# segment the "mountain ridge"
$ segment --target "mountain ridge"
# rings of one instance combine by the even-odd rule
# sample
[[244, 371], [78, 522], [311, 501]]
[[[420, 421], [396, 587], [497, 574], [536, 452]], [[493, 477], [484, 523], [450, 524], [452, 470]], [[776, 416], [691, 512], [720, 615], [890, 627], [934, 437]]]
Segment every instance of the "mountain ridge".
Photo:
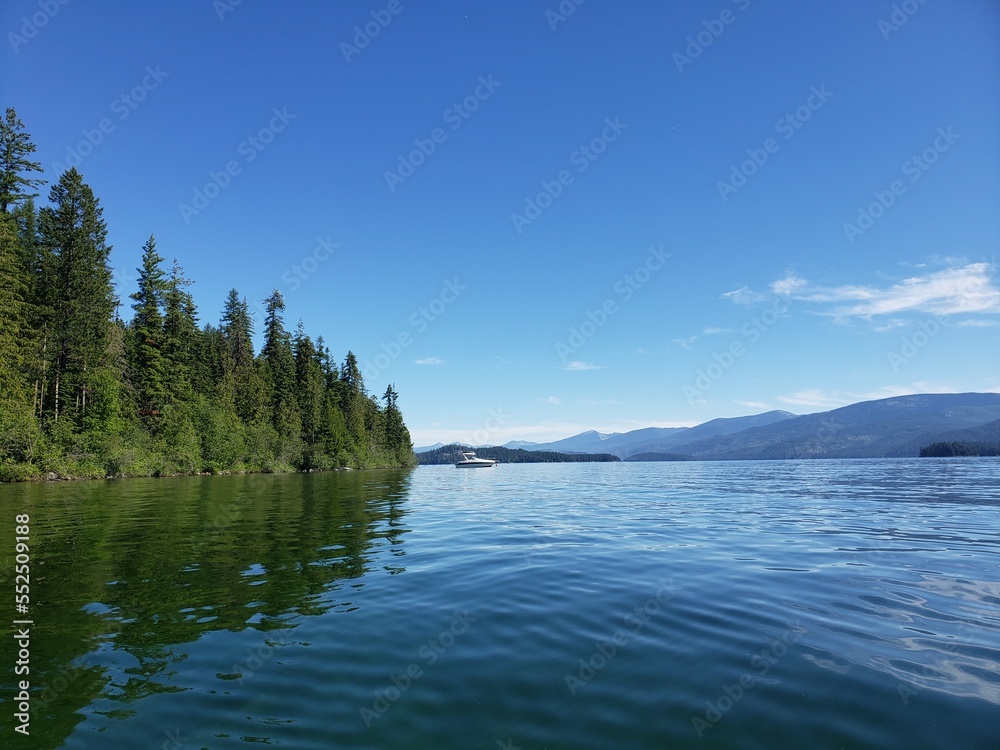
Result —
[[592, 429], [548, 444], [511, 440], [504, 447], [531, 445], [531, 450], [589, 453], [610, 453], [626, 460], [636, 455], [663, 456], [662, 460], [696, 459], [701, 460], [896, 457], [918, 455], [921, 446], [956, 435], [992, 434], [996, 427], [987, 430], [986, 425], [1000, 419], [1000, 393], [969, 393], [952, 394], [912, 394], [858, 402], [827, 411], [803, 415], [777, 410], [741, 417], [719, 418], [688, 428], [643, 428], [623, 433], [601, 433]]

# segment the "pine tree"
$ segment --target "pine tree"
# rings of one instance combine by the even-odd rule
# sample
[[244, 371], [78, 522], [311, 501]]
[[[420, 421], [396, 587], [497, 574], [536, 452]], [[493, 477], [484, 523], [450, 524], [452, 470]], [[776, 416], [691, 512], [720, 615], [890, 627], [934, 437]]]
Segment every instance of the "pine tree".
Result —
[[412, 459], [412, 444], [409, 432], [405, 425], [401, 412], [398, 407], [398, 394], [391, 383], [386, 389], [383, 398], [385, 402], [384, 413], [385, 447], [401, 465], [408, 465]]
[[29, 460], [35, 433], [29, 382], [25, 374], [26, 358], [25, 342], [29, 323], [24, 299], [27, 289], [19, 260], [16, 223], [7, 213], [0, 213], [0, 464], [7, 455], [22, 463]]
[[174, 403], [192, 402], [197, 385], [201, 385], [201, 392], [210, 393], [210, 368], [206, 367], [204, 352], [204, 344], [201, 340], [196, 307], [191, 294], [185, 290], [192, 283], [183, 276], [183, 270], [175, 259], [170, 275], [164, 283], [163, 355], [166, 367], [166, 386], [170, 401]]
[[266, 310], [264, 344], [260, 356], [265, 389], [268, 393], [270, 409], [270, 423], [276, 433], [279, 445], [277, 449], [278, 458], [295, 463], [300, 461], [301, 446], [300, 442], [301, 418], [295, 393], [296, 381], [296, 366], [290, 334], [285, 330], [282, 313], [287, 309], [280, 291], [276, 289], [265, 301]]
[[40, 163], [31, 161], [28, 156], [35, 151], [36, 147], [24, 129], [23, 121], [19, 120], [13, 108], [7, 108], [5, 116], [0, 122], [0, 213], [7, 213], [9, 208], [17, 203], [38, 196], [30, 190], [44, 183], [44, 180], [31, 178], [22, 173], [43, 172]]
[[155, 432], [157, 422], [168, 400], [166, 381], [166, 363], [164, 353], [165, 340], [163, 316], [161, 310], [165, 303], [167, 284], [161, 265], [163, 259], [156, 251], [155, 237], [151, 235], [143, 247], [142, 267], [138, 269], [138, 290], [130, 296], [135, 314], [131, 324], [134, 335], [131, 374], [132, 383], [136, 389], [139, 412], [142, 421]]
[[106, 226], [102, 218], [102, 210], [91, 189], [74, 168], [64, 173], [50, 191], [51, 206], [40, 211], [41, 240], [52, 257], [52, 281], [55, 286], [51, 290], [52, 324], [52, 348], [45, 356], [52, 361], [51, 392], [42, 395], [46, 401], [45, 409], [57, 423], [64, 414], [73, 413], [75, 426], [80, 426], [94, 395], [97, 382], [102, 399], [113, 397], [111, 381], [102, 370], [109, 365], [109, 339], [117, 301], [112, 284], [112, 275], [108, 261], [110, 249], [106, 244]]
[[357, 359], [353, 352], [348, 351], [340, 371], [340, 386], [339, 390], [340, 406], [344, 416], [348, 434], [356, 449], [363, 452], [367, 452], [368, 440], [366, 428], [366, 415], [368, 411], [366, 404], [367, 398], [364, 391], [364, 382], [358, 366]]
[[254, 328], [246, 300], [240, 298], [237, 290], [233, 289], [229, 292], [225, 305], [220, 329], [222, 333], [224, 343], [222, 355], [224, 392], [232, 402], [236, 412], [245, 425], [255, 424], [263, 420], [263, 386], [255, 361], [252, 339]]

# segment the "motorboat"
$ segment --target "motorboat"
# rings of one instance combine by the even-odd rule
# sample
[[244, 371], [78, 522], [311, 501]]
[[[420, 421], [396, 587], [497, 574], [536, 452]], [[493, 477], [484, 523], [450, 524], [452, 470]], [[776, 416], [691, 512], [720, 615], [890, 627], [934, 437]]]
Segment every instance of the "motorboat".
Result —
[[462, 451], [463, 459], [455, 464], [459, 468], [494, 467], [499, 462], [493, 459], [477, 458], [474, 452], [468, 451]]

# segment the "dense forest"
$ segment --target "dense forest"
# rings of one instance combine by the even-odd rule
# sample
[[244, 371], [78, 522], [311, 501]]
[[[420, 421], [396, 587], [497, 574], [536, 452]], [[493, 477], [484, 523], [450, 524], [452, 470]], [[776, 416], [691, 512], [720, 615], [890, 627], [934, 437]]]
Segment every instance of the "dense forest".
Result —
[[954, 442], [936, 442], [920, 448], [919, 457], [981, 456], [1000, 456], [1000, 443], [980, 442], [952, 441]]
[[61, 174], [48, 192], [48, 206], [36, 207], [42, 167], [30, 158], [36, 148], [13, 109], [8, 108], [0, 125], [0, 481], [50, 477], [109, 477], [261, 471], [302, 471], [350, 467], [364, 468], [414, 465], [417, 460], [391, 384], [379, 400], [367, 394], [355, 355], [349, 351], [338, 367], [322, 337], [310, 338], [300, 322], [293, 333], [285, 327], [285, 303], [278, 289], [266, 300], [261, 352], [254, 352], [255, 323], [245, 298], [230, 290], [219, 325], [201, 324], [188, 280], [177, 261], [167, 267], [152, 235], [144, 245], [137, 290], [130, 295], [131, 321], [122, 320], [110, 263], [102, 205], [75, 167]]
[[522, 449], [513, 449], [497, 446], [473, 448], [456, 444], [452, 444], [419, 454], [419, 463], [423, 465], [433, 465], [455, 463], [462, 459], [462, 451], [475, 451], [477, 457], [492, 459], [504, 463], [540, 463], [563, 462], [616, 462], [620, 460], [616, 455], [605, 453], [596, 454], [584, 453], [563, 453], [551, 451], [529, 451]]

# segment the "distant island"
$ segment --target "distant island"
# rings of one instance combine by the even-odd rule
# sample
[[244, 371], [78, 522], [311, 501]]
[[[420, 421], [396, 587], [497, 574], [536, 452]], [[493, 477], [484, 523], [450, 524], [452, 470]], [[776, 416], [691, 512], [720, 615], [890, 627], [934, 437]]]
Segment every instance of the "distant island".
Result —
[[955, 442], [937, 442], [921, 448], [919, 457], [945, 457], [960, 456], [991, 457], [1000, 456], [1000, 442], [993, 443]]
[[285, 302], [278, 288], [263, 303], [263, 347], [254, 352], [254, 321], [246, 299], [231, 289], [218, 325], [202, 324], [184, 272], [177, 262], [166, 268], [152, 235], [144, 245], [137, 290], [131, 296], [132, 319], [122, 320], [100, 201], [75, 167], [64, 172], [49, 190], [49, 205], [35, 209], [41, 166], [29, 158], [36, 149], [13, 108], [8, 108], [0, 124], [0, 357], [0, 482], [41, 478], [158, 476], [203, 473], [308, 471], [342, 468], [407, 467], [417, 463], [392, 384], [378, 400], [366, 392], [355, 355], [349, 350], [339, 367], [321, 338], [308, 336], [301, 322], [292, 333], [284, 325]]
[[500, 447], [488, 447], [474, 448], [457, 444], [451, 444], [418, 454], [419, 464], [427, 465], [453, 464], [462, 459], [462, 451], [474, 451], [478, 457], [496, 460], [502, 463], [548, 463], [571, 462], [615, 462], [620, 461], [619, 457], [606, 453], [593, 454], [577, 453], [563, 453], [551, 451], [532, 451]]

